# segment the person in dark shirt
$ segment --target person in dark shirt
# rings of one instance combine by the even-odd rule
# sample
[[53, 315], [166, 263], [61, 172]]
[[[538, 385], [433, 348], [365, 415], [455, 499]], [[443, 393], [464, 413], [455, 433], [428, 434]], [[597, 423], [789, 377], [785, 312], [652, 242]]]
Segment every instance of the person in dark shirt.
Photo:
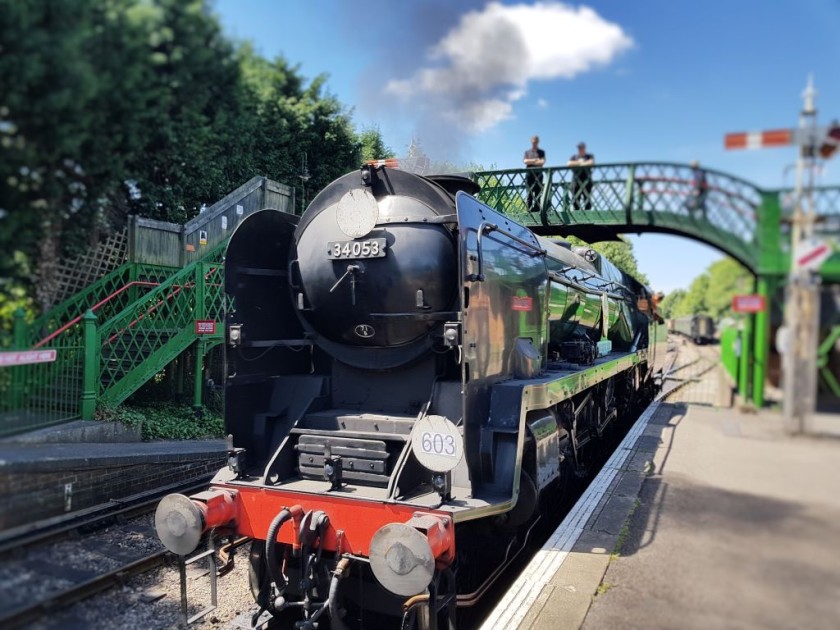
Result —
[[584, 142], [580, 142], [577, 146], [578, 151], [568, 161], [567, 166], [574, 167], [571, 187], [571, 191], [574, 210], [580, 210], [582, 206], [586, 210], [592, 210], [591, 196], [592, 192], [592, 186], [591, 167], [594, 163], [594, 156], [586, 152], [586, 146]]
[[[540, 200], [543, 187], [543, 178], [541, 172], [534, 170], [529, 170], [526, 175], [526, 185], [528, 192], [527, 204], [530, 212], [539, 212], [540, 208]], [[523, 161], [528, 169], [535, 169], [542, 168], [545, 163], [545, 152], [539, 146], [539, 137], [535, 135], [531, 139], [531, 148], [525, 151]]]
[[692, 170], [692, 189], [686, 202], [685, 206], [691, 216], [698, 212], [705, 218], [706, 214], [706, 199], [708, 192], [708, 186], [705, 171], [700, 166], [698, 161], [695, 160], [690, 163]]

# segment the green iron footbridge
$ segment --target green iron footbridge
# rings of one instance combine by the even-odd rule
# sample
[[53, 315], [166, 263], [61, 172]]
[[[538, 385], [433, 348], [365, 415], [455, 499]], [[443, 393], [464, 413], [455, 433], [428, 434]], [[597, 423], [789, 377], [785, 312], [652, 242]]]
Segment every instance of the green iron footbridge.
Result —
[[[3, 350], [55, 350], [55, 362], [0, 367], [0, 436], [77, 418], [91, 419], [98, 404], [119, 404], [176, 358], [189, 351], [194, 361], [194, 401], [201, 401], [203, 355], [223, 340], [225, 301], [222, 260], [228, 236], [239, 221], [252, 212], [268, 207], [294, 211], [295, 190], [260, 177], [251, 180], [184, 226], [141, 220], [132, 221], [126, 261], [31, 323], [18, 316], [12, 338], [4, 342]], [[572, 197], [573, 168], [539, 168], [543, 183], [537, 212], [528, 211], [527, 169], [477, 172], [471, 176], [481, 187], [479, 199], [542, 235], [577, 236], [591, 242], [613, 239], [619, 234], [660, 232], [701, 241], [739, 260], [755, 277], [754, 290], [772, 304], [790, 268], [789, 221], [792, 191], [764, 190], [736, 177], [706, 169], [707, 191], [704, 208], [692, 209], [688, 203], [694, 187], [690, 166], [670, 163], [623, 163], [591, 166], [590, 210], [576, 210]], [[770, 316], [767, 311], [746, 317], [743, 327], [737, 379], [740, 394], [761, 407], [769, 353]], [[814, 191], [818, 233], [833, 237], [840, 233], [840, 187], [825, 187]], [[836, 253], [819, 270], [825, 282], [840, 282], [840, 255]]]

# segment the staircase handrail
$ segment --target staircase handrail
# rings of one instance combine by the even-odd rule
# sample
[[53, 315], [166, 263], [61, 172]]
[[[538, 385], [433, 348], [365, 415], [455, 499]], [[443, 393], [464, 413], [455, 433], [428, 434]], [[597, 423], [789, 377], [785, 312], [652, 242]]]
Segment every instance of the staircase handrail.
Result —
[[[144, 295], [144, 304], [140, 309], [136, 302], [101, 324], [97, 330], [99, 389], [98, 397], [117, 405], [150, 377], [200, 337], [208, 338], [197, 333], [192, 325], [194, 321], [209, 318], [220, 319], [223, 315], [225, 297], [222, 283], [214, 280], [222, 271], [222, 262], [202, 260], [193, 262]], [[213, 339], [221, 338], [221, 326]], [[155, 322], [151, 327], [144, 324], [151, 320]]]
[[[128, 279], [135, 270], [139, 273], [144, 270], [160, 272], [161, 277], [169, 276], [179, 268], [143, 263], [126, 263], [87, 287], [85, 290], [63, 302], [37, 318], [29, 326], [29, 345], [34, 348], [42, 347], [73, 326], [79, 323], [88, 309], [96, 310], [131, 286], [142, 286], [142, 282], [134, 281]], [[45, 324], [52, 319], [56, 320], [74, 311], [78, 314], [66, 323], [40, 340], [33, 339]], [[116, 283], [119, 288], [113, 291], [93, 306], [87, 306], [88, 300], [103, 288], [111, 284], [118, 278], [124, 278]], [[226, 239], [202, 254], [201, 258], [190, 265], [220, 256], [227, 244]]]
[[[131, 281], [99, 302], [89, 307], [89, 310], [95, 313], [100, 308], [133, 286], [159, 286], [161, 282]], [[77, 316], [49, 335], [34, 345], [32, 349], [36, 349], [45, 345], [74, 325], [80, 322], [84, 318], [84, 313]]]
[[[132, 276], [149, 275], [164, 277], [170, 274], [175, 268], [142, 263], [128, 263], [124, 264], [103, 276], [80, 292], [58, 304], [39, 316], [28, 325], [27, 336], [29, 346], [38, 347], [44, 345], [41, 335], [48, 336], [53, 335], [54, 331], [44, 334], [43, 329], [48, 326], [50, 322], [62, 322], [65, 318], [76, 319], [81, 318], [90, 306], [90, 300], [99, 300], [99, 296], [107, 291], [107, 296], [132, 281]], [[65, 323], [58, 326], [67, 328]]]
[[[171, 296], [177, 296], [185, 288], [189, 289], [193, 287], [195, 283], [186, 282], [182, 282], [182, 278], [191, 279], [196, 270], [199, 266], [208, 262], [207, 260], [200, 260], [191, 263], [169, 277], [166, 281], [162, 282], [154, 289], [144, 296], [144, 301], [157, 300], [157, 304], [146, 312], [150, 313], [157, 309], [170, 296], [165, 296], [164, 299], [160, 299], [160, 295], [169, 290], [174, 288], [175, 292]], [[98, 329], [100, 333], [104, 332], [106, 328], [113, 328], [118, 320], [123, 319], [132, 313], [136, 313], [131, 305], [124, 309], [99, 325]]]

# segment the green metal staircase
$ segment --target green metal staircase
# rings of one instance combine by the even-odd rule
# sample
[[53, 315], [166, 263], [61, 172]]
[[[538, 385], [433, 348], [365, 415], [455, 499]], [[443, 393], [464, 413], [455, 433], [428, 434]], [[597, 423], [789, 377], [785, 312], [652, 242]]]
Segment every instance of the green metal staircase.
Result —
[[[112, 317], [96, 327], [96, 347], [100, 350], [93, 354], [93, 373], [98, 375], [97, 400], [112, 404], [119, 404], [195, 342], [212, 345], [221, 341], [225, 308], [221, 254], [223, 250], [224, 242], [208, 260], [192, 263], [178, 272]], [[210, 335], [197, 335], [195, 321], [217, 321], [216, 332]]]
[[[192, 230], [166, 223], [157, 231], [149, 229], [153, 222], [145, 221], [145, 231], [135, 238], [134, 257], [140, 261], [127, 262], [29, 324], [20, 312], [15, 321], [13, 339], [1, 349], [54, 352], [54, 361], [0, 367], [0, 437], [77, 418], [92, 419], [97, 404], [118, 405], [188, 349], [193, 349], [196, 360], [196, 399], [200, 400], [201, 362], [206, 352], [223, 338], [225, 304], [222, 261], [229, 234], [240, 219], [265, 207], [294, 210], [294, 198], [292, 190], [263, 178], [254, 178], [209, 209]], [[216, 330], [209, 335], [199, 331], [196, 321], [212, 321]], [[175, 261], [183, 266], [142, 263], [143, 258]]]
[[[7, 367], [1, 372], [12, 377], [2, 404], [0, 434], [7, 434], [80, 417], [91, 418], [97, 403], [119, 404], [195, 343], [201, 344], [201, 355], [222, 339], [224, 304], [223, 279], [221, 257], [225, 242], [207, 254], [207, 259], [191, 263], [182, 269], [127, 263], [29, 325], [20, 325], [21, 348], [55, 350], [55, 362]], [[210, 320], [218, 322], [216, 334], [196, 335], [195, 320]], [[49, 333], [34, 343], [45, 332]]]

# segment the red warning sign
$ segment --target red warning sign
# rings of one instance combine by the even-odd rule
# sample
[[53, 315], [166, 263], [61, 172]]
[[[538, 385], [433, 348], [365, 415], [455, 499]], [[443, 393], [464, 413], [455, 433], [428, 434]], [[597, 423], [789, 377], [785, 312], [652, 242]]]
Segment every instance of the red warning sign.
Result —
[[744, 295], [735, 295], [732, 299], [732, 311], [739, 313], [756, 313], [764, 311], [766, 305], [764, 296], [759, 294], [748, 294]]
[[211, 335], [216, 334], [216, 321], [212, 320], [195, 320], [195, 334], [200, 335]]
[[526, 296], [513, 296], [511, 308], [515, 311], [531, 311], [533, 307], [533, 298]]
[[7, 366], [21, 365], [52, 362], [56, 361], [57, 351], [54, 349], [36, 350], [22, 351], [0, 352], [0, 367]]

